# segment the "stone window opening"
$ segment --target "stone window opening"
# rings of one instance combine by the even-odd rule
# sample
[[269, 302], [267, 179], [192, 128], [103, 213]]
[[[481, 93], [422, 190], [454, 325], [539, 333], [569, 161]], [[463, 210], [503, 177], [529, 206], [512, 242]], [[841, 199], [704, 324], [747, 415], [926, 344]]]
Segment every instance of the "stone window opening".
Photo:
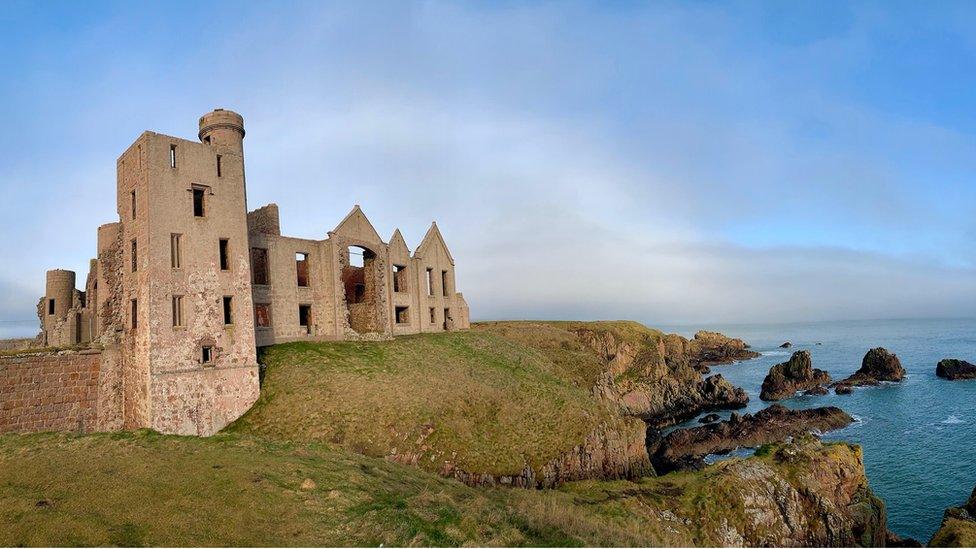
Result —
[[272, 324], [271, 317], [270, 304], [259, 303], [255, 303], [255, 328], [264, 329], [270, 328]]
[[366, 255], [369, 250], [361, 249], [351, 246], [348, 248], [349, 258], [349, 266], [361, 268], [365, 266]]
[[175, 144], [170, 144], [170, 167], [175, 169], [177, 166], [177, 157], [176, 153], [177, 147]]
[[50, 315], [54, 315], [55, 313], [55, 298], [54, 300], [53, 298], [48, 300], [48, 314]]
[[131, 327], [134, 331], [138, 326], [138, 303], [137, 299], [132, 299], [130, 305], [130, 319]]
[[[222, 159], [221, 155], [216, 155], [216, 171], [217, 177], [222, 177]], [[209, 140], [209, 135], [208, 138]]]
[[201, 348], [201, 363], [206, 365], [213, 364], [214, 360], [214, 350], [213, 346], [209, 345], [203, 345]]
[[193, 206], [194, 217], [205, 217], [205, 199], [206, 189], [199, 186], [192, 186]]
[[133, 239], [131, 242], [131, 271], [136, 272], [138, 268], [138, 259], [137, 240]]
[[299, 307], [299, 326], [305, 334], [311, 334], [311, 305], [305, 304], [301, 304]]
[[181, 234], [175, 233], [171, 233], [171, 268], [176, 269], [181, 269]]
[[172, 298], [172, 317], [173, 327], [184, 327], [183, 314], [183, 296], [179, 295], [174, 295]]
[[450, 309], [445, 307], [444, 311], [444, 315], [443, 328], [445, 331], [449, 330], [450, 313]]
[[308, 253], [298, 252], [296, 254], [296, 262], [297, 284], [300, 287], [309, 287], [308, 257]]
[[229, 246], [229, 239], [219, 239], [219, 256], [220, 270], [224, 271], [228, 271], [230, 269], [229, 254], [228, 248]]
[[430, 323], [432, 324], [436, 324], [436, 310], [434, 307], [430, 307], [429, 309]]
[[409, 324], [409, 308], [406, 306], [396, 306], [395, 309], [395, 315], [396, 323], [402, 325]]
[[268, 250], [264, 248], [251, 248], [251, 258], [252, 280], [252, 284], [259, 285], [268, 285]]
[[407, 290], [406, 266], [398, 265], [393, 265], [393, 292], [406, 292]]
[[232, 296], [224, 296], [222, 301], [223, 303], [223, 313], [224, 325], [233, 325], [232, 302]]
[[443, 296], [448, 297], [449, 295], [448, 272], [447, 270], [441, 270], [441, 278], [442, 290]]
[[427, 292], [428, 296], [434, 296], [433, 268], [426, 268], [426, 274]]
[[136, 197], [136, 190], [132, 190], [130, 194], [131, 202], [131, 219], [134, 220], [137, 218]]

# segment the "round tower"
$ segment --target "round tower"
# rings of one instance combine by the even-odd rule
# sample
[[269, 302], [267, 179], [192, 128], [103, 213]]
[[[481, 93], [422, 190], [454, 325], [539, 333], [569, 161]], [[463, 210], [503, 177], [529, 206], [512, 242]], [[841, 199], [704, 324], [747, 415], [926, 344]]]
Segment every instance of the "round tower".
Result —
[[46, 294], [45, 313], [46, 317], [53, 317], [57, 319], [63, 318], [72, 306], [74, 297], [76, 278], [76, 272], [60, 269], [46, 271]]
[[200, 117], [199, 122], [199, 139], [203, 142], [219, 147], [226, 147], [242, 152], [243, 148], [242, 142], [245, 134], [243, 117], [238, 113], [228, 110], [218, 108]]

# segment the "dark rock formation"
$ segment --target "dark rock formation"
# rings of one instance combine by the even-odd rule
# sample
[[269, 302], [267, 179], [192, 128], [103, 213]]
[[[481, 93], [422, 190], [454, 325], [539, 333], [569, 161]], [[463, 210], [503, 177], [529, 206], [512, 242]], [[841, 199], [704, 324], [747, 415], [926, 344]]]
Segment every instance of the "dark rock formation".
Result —
[[902, 380], [905, 375], [905, 371], [896, 355], [891, 353], [885, 349], [880, 347], [869, 350], [863, 359], [861, 368], [852, 375], [836, 384], [850, 386], [865, 386], [876, 385], [882, 381], [890, 381], [897, 382]]
[[829, 384], [831, 380], [830, 376], [825, 371], [813, 368], [810, 353], [804, 350], [795, 352], [787, 362], [781, 363], [772, 367], [762, 384], [760, 398], [767, 401], [774, 400], [779, 400], [791, 397], [797, 392]]
[[849, 395], [854, 391], [850, 385], [839, 385], [834, 386], [835, 393], [838, 395]]
[[787, 341], [787, 342], [782, 343], [779, 347], [784, 349], [792, 347], [793, 344], [791, 342]]
[[761, 356], [756, 352], [751, 350], [748, 344], [737, 338], [730, 338], [720, 333], [701, 330], [697, 332], [689, 345], [691, 353], [689, 362], [694, 367], [707, 374], [709, 366], [728, 364], [739, 361], [752, 359]]
[[970, 363], [966, 361], [955, 359], [943, 359], [937, 364], [936, 376], [950, 380], [976, 379], [976, 365]]
[[828, 389], [824, 386], [818, 386], [807, 390], [802, 394], [809, 396], [822, 396], [828, 394]]
[[946, 510], [940, 527], [929, 542], [929, 547], [976, 547], [976, 488], [965, 504], [959, 507], [951, 507]]
[[659, 475], [681, 469], [698, 468], [704, 465], [703, 458], [710, 454], [724, 454], [741, 447], [755, 447], [812, 431], [823, 432], [845, 427], [854, 421], [850, 416], [837, 407], [825, 407], [805, 410], [791, 410], [779, 404], [775, 404], [753, 415], [739, 416], [735, 413], [730, 420], [694, 428], [675, 430], [663, 436], [656, 429], [649, 429], [647, 437], [648, 453], [654, 469]]
[[710, 413], [702, 417], [697, 421], [700, 423], [713, 423], [719, 420], [720, 416], [714, 413]]

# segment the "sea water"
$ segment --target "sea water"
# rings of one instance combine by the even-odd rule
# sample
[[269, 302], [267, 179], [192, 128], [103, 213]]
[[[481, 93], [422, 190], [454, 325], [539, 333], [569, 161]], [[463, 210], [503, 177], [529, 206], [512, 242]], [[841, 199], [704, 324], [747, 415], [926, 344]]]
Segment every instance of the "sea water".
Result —
[[[815, 367], [826, 371], [837, 381], [859, 369], [864, 354], [872, 347], [883, 347], [898, 355], [908, 374], [901, 383], [888, 383], [869, 388], [855, 388], [851, 395], [799, 396], [780, 402], [791, 408], [838, 406], [858, 420], [849, 427], [826, 434], [822, 439], [848, 441], [863, 446], [865, 467], [872, 490], [886, 502], [890, 530], [926, 543], [938, 527], [946, 507], [963, 504], [976, 485], [976, 381], [947, 381], [935, 376], [936, 363], [943, 358], [959, 358], [976, 363], [976, 320], [897, 320], [889, 321], [854, 321], [769, 325], [723, 325], [662, 328], [690, 337], [698, 327], [745, 339], [762, 357], [730, 365], [712, 367], [712, 373], [718, 373], [750, 394], [749, 406], [738, 413], [754, 413], [770, 404], [759, 400], [760, 386], [771, 365], [786, 361], [796, 350], [809, 350]], [[778, 348], [785, 340], [794, 343], [790, 349]], [[682, 426], [698, 425], [693, 419]], [[726, 419], [730, 412], [720, 413]]]

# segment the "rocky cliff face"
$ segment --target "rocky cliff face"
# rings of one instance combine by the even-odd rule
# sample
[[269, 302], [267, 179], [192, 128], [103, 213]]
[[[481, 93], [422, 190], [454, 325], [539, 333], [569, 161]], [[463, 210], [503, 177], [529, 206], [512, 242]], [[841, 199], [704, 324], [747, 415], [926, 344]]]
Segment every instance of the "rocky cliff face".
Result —
[[809, 351], [795, 351], [789, 361], [772, 366], [762, 384], [760, 398], [768, 401], [789, 398], [799, 391], [815, 390], [830, 383], [831, 379], [827, 372], [812, 367], [812, 360]]
[[704, 379], [698, 368], [717, 357], [748, 356], [736, 353], [747, 350], [741, 340], [734, 340], [714, 333], [700, 332], [693, 341], [674, 334], [666, 335], [646, 330], [644, 334], [626, 335], [620, 332], [581, 324], [574, 331], [583, 344], [595, 351], [607, 364], [607, 372], [598, 382], [595, 391], [608, 400], [617, 403], [622, 414], [641, 418], [650, 425], [657, 427], [672, 425], [708, 410], [742, 408], [749, 400], [744, 390], [733, 386], [718, 374]]
[[973, 492], [966, 504], [959, 507], [953, 507], [946, 510], [940, 528], [929, 542], [930, 547], [976, 547], [976, 488]]
[[844, 427], [852, 423], [853, 419], [839, 408], [827, 407], [802, 410], [791, 410], [779, 404], [775, 404], [752, 415], [738, 416], [734, 414], [730, 420], [694, 428], [675, 430], [663, 436], [653, 430], [648, 431], [648, 449], [652, 465], [658, 474], [664, 474], [679, 469], [697, 469], [704, 466], [703, 458], [710, 454], [723, 454], [742, 447], [756, 447], [813, 431], [824, 432]]

